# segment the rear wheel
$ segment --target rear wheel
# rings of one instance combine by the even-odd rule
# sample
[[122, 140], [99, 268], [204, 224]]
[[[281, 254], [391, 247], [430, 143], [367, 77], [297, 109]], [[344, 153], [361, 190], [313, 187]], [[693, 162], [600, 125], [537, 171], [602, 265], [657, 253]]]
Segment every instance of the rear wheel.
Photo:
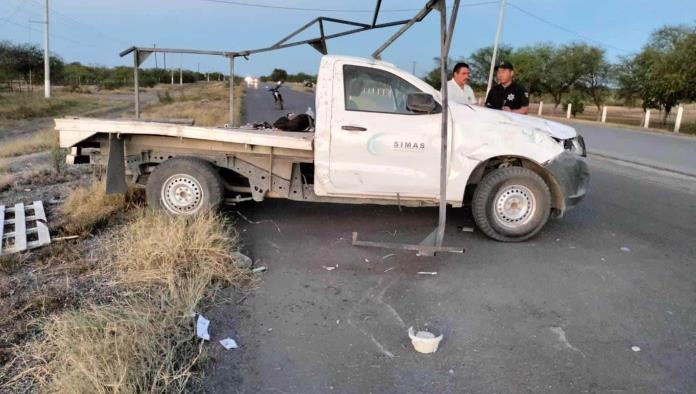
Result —
[[548, 187], [543, 179], [532, 170], [521, 167], [508, 167], [494, 170], [485, 176], [477, 187], [473, 197], [472, 206], [472, 214], [477, 225], [482, 232], [495, 240], [507, 242], [518, 242], [531, 238], [541, 230], [547, 221], [550, 213], [551, 195]]
[[149, 177], [146, 188], [147, 200], [150, 207], [163, 210], [176, 215], [192, 215], [200, 212], [217, 209], [224, 198], [224, 189], [222, 179], [212, 164], [202, 159], [191, 157], [177, 157], [168, 160], [156, 167]]

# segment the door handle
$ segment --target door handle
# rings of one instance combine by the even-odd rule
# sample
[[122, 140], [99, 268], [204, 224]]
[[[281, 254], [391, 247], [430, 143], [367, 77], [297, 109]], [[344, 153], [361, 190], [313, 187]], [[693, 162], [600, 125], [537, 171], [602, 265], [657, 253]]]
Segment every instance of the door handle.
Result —
[[357, 126], [355, 126], [345, 125], [341, 127], [342, 130], [353, 131], [367, 131], [367, 129], [363, 127]]

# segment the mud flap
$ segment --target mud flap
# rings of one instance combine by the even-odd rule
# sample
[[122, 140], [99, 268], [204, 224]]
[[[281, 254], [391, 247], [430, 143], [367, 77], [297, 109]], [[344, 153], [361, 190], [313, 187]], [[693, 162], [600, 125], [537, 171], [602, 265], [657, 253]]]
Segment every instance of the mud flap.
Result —
[[109, 155], [107, 163], [106, 178], [106, 194], [125, 194], [127, 187], [125, 177], [125, 167], [124, 144], [124, 140], [111, 133], [109, 136]]

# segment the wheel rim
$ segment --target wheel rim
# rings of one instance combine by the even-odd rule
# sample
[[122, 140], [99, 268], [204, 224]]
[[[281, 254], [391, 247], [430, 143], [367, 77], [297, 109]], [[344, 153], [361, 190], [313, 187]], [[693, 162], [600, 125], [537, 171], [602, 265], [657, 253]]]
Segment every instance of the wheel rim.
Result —
[[525, 225], [531, 220], [536, 209], [536, 200], [534, 195], [529, 188], [522, 185], [510, 185], [501, 189], [497, 194], [495, 199], [494, 214], [496, 220], [501, 224], [510, 228], [516, 228]]
[[164, 206], [169, 212], [176, 214], [193, 214], [202, 206], [203, 196], [202, 188], [199, 182], [194, 178], [189, 175], [183, 174], [176, 174], [167, 179], [163, 185], [161, 199]]

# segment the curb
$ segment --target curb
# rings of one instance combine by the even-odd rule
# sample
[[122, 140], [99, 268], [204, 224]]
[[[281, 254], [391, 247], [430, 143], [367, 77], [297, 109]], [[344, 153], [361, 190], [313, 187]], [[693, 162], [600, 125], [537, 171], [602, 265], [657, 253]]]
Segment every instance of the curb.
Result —
[[635, 165], [649, 168], [672, 173], [687, 177], [696, 179], [696, 173], [690, 173], [654, 164], [637, 161], [625, 158], [619, 156], [615, 156], [607, 153], [587, 151], [588, 156], [594, 156], [617, 161], [628, 163]]

